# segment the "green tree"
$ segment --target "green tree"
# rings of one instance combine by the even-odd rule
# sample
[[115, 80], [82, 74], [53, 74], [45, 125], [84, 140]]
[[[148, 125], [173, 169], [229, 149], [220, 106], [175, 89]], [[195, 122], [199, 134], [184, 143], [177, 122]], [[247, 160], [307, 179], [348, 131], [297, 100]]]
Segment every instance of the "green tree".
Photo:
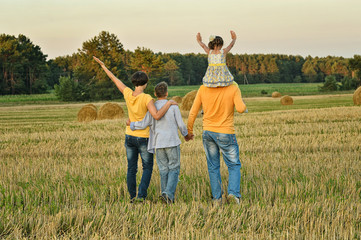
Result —
[[354, 55], [354, 58], [350, 59], [349, 60], [350, 69], [354, 72], [352, 72], [352, 77], [356, 79], [357, 83], [357, 86], [361, 86], [361, 55]]

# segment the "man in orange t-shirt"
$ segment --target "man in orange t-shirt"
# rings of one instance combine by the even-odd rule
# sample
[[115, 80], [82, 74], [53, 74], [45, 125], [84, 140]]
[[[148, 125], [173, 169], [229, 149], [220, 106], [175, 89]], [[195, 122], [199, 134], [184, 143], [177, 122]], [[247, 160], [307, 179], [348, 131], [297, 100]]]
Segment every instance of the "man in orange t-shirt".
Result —
[[220, 166], [220, 151], [222, 152], [224, 160], [228, 168], [229, 173], [228, 194], [227, 198], [229, 202], [239, 203], [241, 195], [240, 192], [240, 185], [241, 175], [240, 171], [241, 165], [239, 158], [239, 148], [235, 134], [234, 121], [234, 108], [241, 113], [246, 111], [246, 107], [242, 99], [240, 90], [236, 84], [225, 87], [210, 88], [202, 85], [199, 89], [189, 114], [188, 123], [187, 127], [189, 135], [193, 137], [193, 125], [201, 106], [203, 110], [203, 132], [202, 137], [205, 150], [213, 200], [217, 202], [222, 202], [222, 196]]

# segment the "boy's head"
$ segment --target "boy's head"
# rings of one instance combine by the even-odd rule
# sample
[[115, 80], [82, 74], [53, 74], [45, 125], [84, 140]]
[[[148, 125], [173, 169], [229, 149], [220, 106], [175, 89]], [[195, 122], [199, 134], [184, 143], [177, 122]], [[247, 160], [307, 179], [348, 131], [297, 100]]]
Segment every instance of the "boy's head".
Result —
[[132, 84], [136, 87], [138, 86], [142, 86], [148, 83], [148, 77], [146, 73], [141, 71], [138, 71], [136, 72], [132, 75], [131, 80]]
[[209, 41], [208, 46], [211, 50], [215, 50], [213, 49], [217, 46], [221, 48], [223, 45], [223, 39], [219, 36], [214, 36], [216, 37], [211, 36], [210, 39], [210, 43]]
[[163, 81], [163, 82], [158, 83], [155, 87], [155, 94], [157, 98], [162, 98], [167, 97], [168, 93], [168, 87], [167, 83]]

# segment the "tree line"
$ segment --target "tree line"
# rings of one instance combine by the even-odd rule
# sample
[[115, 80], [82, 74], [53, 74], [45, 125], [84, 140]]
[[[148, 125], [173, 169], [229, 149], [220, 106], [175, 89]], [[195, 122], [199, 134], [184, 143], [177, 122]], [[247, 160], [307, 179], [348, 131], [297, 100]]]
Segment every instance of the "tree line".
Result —
[[[84, 42], [78, 52], [71, 55], [57, 57], [46, 61], [47, 56], [42, 52], [40, 47], [33, 44], [30, 39], [23, 35], [15, 36], [4, 34], [0, 35], [0, 64], [2, 72], [0, 76], [0, 94], [24, 94], [43, 93], [51, 89], [55, 89], [56, 94], [64, 100], [70, 101], [75, 100], [94, 100], [120, 98], [121, 96], [116, 88], [99, 66], [94, 61], [92, 56], [96, 56], [101, 59], [112, 72], [129, 86], [131, 86], [129, 79], [133, 72], [140, 70], [144, 71], [150, 76], [150, 86], [164, 80], [170, 85], [200, 85], [208, 64], [206, 54], [155, 53], [150, 49], [139, 47], [133, 51], [125, 50], [117, 36], [103, 30], [96, 36]], [[324, 57], [299, 56], [275, 54], [229, 54], [227, 56], [227, 64], [236, 81], [240, 84], [247, 83], [300, 83], [323, 82], [328, 79], [336, 84], [336, 88], [343, 89], [353, 89], [361, 84], [361, 56], [357, 55], [350, 59], [332, 56]], [[153, 87], [148, 87], [149, 92], [153, 91]]]

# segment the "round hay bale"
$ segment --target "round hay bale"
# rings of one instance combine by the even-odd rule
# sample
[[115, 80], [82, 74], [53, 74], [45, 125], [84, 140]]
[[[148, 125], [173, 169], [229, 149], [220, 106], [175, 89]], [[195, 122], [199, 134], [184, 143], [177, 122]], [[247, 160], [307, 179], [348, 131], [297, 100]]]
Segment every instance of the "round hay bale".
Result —
[[278, 98], [282, 96], [279, 92], [276, 91], [272, 93], [272, 98]]
[[93, 104], [87, 104], [83, 107], [87, 106], [94, 107], [92, 108], [97, 109], [97, 107]]
[[354, 93], [353, 98], [354, 105], [361, 105], [361, 86], [357, 88]]
[[182, 97], [178, 96], [174, 96], [170, 99], [173, 100], [180, 104], [181, 102], [182, 104]]
[[84, 105], [79, 111], [77, 115], [77, 118], [79, 122], [89, 122], [97, 119], [97, 110], [95, 106]]
[[293, 104], [293, 100], [292, 97], [291, 97], [287, 95], [286, 95], [282, 97], [280, 101], [282, 105], [291, 105]]
[[185, 95], [182, 99], [182, 103], [180, 109], [184, 111], [188, 111], [190, 110], [192, 106], [197, 93], [197, 90], [194, 90], [190, 92]]
[[98, 118], [99, 120], [108, 119], [116, 119], [123, 118], [124, 116], [124, 112], [123, 110], [118, 104], [114, 103], [105, 103], [104, 105], [100, 107], [98, 114]]

